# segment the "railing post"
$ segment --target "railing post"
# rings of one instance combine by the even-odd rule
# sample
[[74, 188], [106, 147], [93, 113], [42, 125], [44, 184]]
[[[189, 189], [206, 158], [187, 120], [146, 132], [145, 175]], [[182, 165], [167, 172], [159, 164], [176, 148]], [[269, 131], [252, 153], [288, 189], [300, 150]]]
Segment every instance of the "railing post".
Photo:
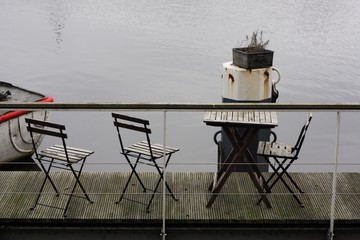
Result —
[[166, 124], [167, 120], [166, 119], [166, 115], [167, 111], [165, 110], [164, 109], [163, 116], [163, 146], [164, 144], [163, 153], [163, 175], [162, 196], [162, 200], [163, 198], [162, 205], [162, 222], [161, 239], [164, 240], [166, 239], [166, 195], [166, 155], [165, 157], [166, 149], [166, 129], [167, 131]]
[[341, 116], [340, 112], [337, 112], [336, 130], [336, 134], [335, 153], [335, 163], [333, 175], [332, 189], [331, 208], [330, 222], [330, 226], [328, 234], [328, 238], [329, 240], [333, 240], [334, 234], [334, 224], [335, 212], [336, 192], [337, 178], [338, 164], [339, 142], [340, 128], [340, 124]]

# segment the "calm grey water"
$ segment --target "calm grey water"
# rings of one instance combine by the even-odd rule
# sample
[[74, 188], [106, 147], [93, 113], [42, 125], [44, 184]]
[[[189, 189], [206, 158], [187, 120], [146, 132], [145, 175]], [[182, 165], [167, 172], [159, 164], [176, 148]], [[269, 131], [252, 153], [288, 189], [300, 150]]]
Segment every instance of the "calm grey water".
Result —
[[[57, 102], [221, 102], [222, 85], [221, 78], [223, 62], [231, 61], [231, 50], [255, 30], [263, 30], [265, 39], [270, 39], [269, 48], [275, 51], [274, 64], [282, 73], [282, 81], [276, 86], [280, 92], [279, 102], [359, 102], [360, 84], [360, 20], [360, 6], [357, 0], [310, 0], [288, 1], [279, 0], [267, 1], [223, 0], [219, 1], [161, 0], [148, 1], [94, 0], [0, 0], [0, 80], [5, 81], [53, 96]], [[117, 141], [109, 112], [52, 112], [52, 120], [64, 122], [67, 126], [72, 145], [96, 150], [86, 170], [128, 170], [127, 166], [110, 164], [124, 162], [120, 155]], [[213, 134], [217, 129], [205, 126], [202, 121], [203, 113], [168, 113], [168, 143], [180, 147], [181, 151], [174, 156], [172, 170], [215, 170], [216, 148], [212, 141]], [[301, 154], [301, 164], [313, 164], [294, 166], [293, 170], [328, 171], [333, 168], [326, 164], [334, 162], [335, 124], [335, 113], [314, 113], [314, 119]], [[358, 150], [360, 146], [360, 115], [355, 113], [344, 113], [342, 117], [340, 163], [359, 163]], [[305, 113], [279, 113], [279, 126], [276, 130], [280, 141], [294, 142], [305, 117]], [[154, 141], [162, 140], [162, 113], [133, 113], [150, 119], [155, 132]], [[341, 170], [360, 170], [358, 165], [344, 165]]]

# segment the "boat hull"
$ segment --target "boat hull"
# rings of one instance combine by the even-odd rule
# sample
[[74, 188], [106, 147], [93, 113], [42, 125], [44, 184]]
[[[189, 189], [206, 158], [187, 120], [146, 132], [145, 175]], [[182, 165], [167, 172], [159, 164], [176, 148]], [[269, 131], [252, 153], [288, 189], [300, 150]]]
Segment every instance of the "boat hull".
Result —
[[[30, 118], [47, 121], [49, 117], [49, 111], [27, 111], [21, 110], [9, 111], [6, 109], [0, 109], [0, 163], [17, 161], [21, 161], [26, 158], [30, 158], [34, 152], [32, 141], [30, 135], [27, 130], [27, 125], [25, 122], [25, 118]], [[22, 102], [53, 102], [53, 98], [50, 96], [46, 97], [45, 95], [16, 86], [15, 86], [10, 83], [0, 81], [0, 102], [7, 102], [11, 103]], [[34, 138], [37, 145], [41, 143], [42, 139], [42, 135], [35, 135]]]
[[[1, 147], [0, 156], [0, 162], [10, 162], [25, 158], [31, 157], [34, 152], [33, 146], [31, 141], [31, 137], [26, 128], [25, 118], [31, 118], [46, 121], [49, 117], [49, 113], [46, 111], [38, 111], [34, 112], [29, 112], [15, 118], [10, 119], [4, 122], [0, 123], [0, 149]], [[35, 141], [38, 145], [42, 142], [42, 135], [35, 135], [34, 137]]]

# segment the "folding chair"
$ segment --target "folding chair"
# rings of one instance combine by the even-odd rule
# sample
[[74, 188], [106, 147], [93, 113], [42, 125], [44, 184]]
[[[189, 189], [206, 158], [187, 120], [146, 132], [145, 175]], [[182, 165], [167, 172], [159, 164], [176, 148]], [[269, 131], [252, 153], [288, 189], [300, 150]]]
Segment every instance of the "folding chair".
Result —
[[[302, 208], [304, 206], [300, 200], [283, 177], [285, 174], [292, 184], [300, 193], [304, 193], [287, 171], [293, 162], [298, 159], [298, 156], [305, 138], [305, 136], [312, 118], [312, 114], [310, 112], [307, 116], [305, 123], [301, 130], [298, 138], [296, 144], [292, 146], [288, 144], [278, 143], [276, 142], [277, 138], [276, 134], [272, 131], [274, 138], [272, 142], [264, 141], [260, 141], [258, 147], [257, 154], [264, 157], [274, 171], [266, 181], [269, 186], [269, 192], [279, 180], [284, 183], [285, 186]], [[270, 157], [274, 159], [278, 167], [276, 167], [272, 164], [269, 159]], [[258, 200], [257, 204], [261, 203], [262, 199]]]
[[[34, 210], [37, 205], [40, 205], [62, 209], [58, 207], [46, 205], [39, 202], [42, 193], [47, 180], [49, 181], [57, 196], [60, 194], [50, 174], [50, 170], [54, 168], [71, 171], [75, 179], [74, 187], [73, 185], [71, 193], [65, 195], [69, 195], [69, 196], [64, 209], [63, 216], [67, 218], [67, 212], [71, 198], [73, 197], [76, 186], [79, 185], [86, 199], [93, 204], [80, 181], [80, 177], [86, 158], [93, 153], [93, 151], [70, 147], [67, 146], [65, 141], [68, 137], [65, 131], [65, 126], [59, 124], [25, 118], [25, 120], [28, 125], [27, 129], [30, 133], [32, 139], [32, 143], [35, 151], [35, 157], [45, 174], [45, 178], [42, 184], [34, 206], [29, 209]], [[50, 136], [56, 138], [60, 142], [59, 145], [54, 145], [44, 150], [39, 151], [37, 142], [33, 139], [35, 134], [40, 134]], [[74, 165], [80, 163], [80, 167], [74, 168]]]
[[[166, 157], [165, 168], [166, 168], [173, 153], [174, 153], [180, 150], [177, 148], [151, 143], [150, 138], [151, 130], [149, 127], [149, 121], [142, 119], [114, 113], [111, 114], [114, 119], [114, 126], [116, 127], [121, 149], [121, 154], [124, 155], [132, 171], [128, 178], [120, 197], [116, 204], [120, 203], [124, 199], [147, 205], [146, 210], [148, 213], [151, 204], [157, 191], [163, 176], [164, 167], [158, 165], [157, 160]], [[143, 202], [129, 198], [125, 198], [124, 196], [131, 180], [134, 174], [145, 193], [147, 190], [151, 190], [152, 194], [148, 203]], [[159, 174], [159, 178], [153, 190], [146, 188], [144, 183], [135, 169], [140, 164], [144, 164], [155, 168]], [[131, 131], [132, 136], [145, 137], [145, 140], [139, 142], [128, 146], [124, 146], [124, 140], [120, 134], [126, 130]], [[173, 193], [167, 182], [165, 183], [168, 193], [173, 199], [177, 201], [177, 199]]]

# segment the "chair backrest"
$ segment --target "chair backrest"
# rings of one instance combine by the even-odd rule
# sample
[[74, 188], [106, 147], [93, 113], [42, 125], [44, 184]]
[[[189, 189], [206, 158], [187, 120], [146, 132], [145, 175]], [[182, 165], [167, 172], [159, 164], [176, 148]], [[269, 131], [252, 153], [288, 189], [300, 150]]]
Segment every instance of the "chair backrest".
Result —
[[26, 118], [25, 121], [28, 124], [27, 129], [29, 132], [32, 139], [32, 143], [34, 148], [37, 159], [39, 159], [39, 157], [37, 149], [37, 142], [35, 142], [34, 135], [35, 133], [43, 135], [45, 135], [53, 137], [60, 138], [66, 155], [66, 158], [69, 159], [68, 157], [65, 140], [68, 136], [67, 135], [64, 131], [65, 131], [65, 126], [60, 124], [49, 122], [38, 120]]
[[122, 128], [137, 132], [144, 133], [146, 137], [146, 140], [148, 144], [150, 151], [152, 156], [150, 140], [151, 129], [147, 126], [149, 126], [149, 121], [147, 120], [115, 113], [112, 113], [112, 117], [114, 118], [114, 126], [116, 127], [121, 148], [123, 154], [124, 152], [124, 142], [122, 138], [120, 129]]
[[307, 116], [305, 123], [301, 130], [297, 141], [293, 149], [293, 152], [296, 151], [295, 153], [295, 157], [297, 157], [299, 153], [303, 143], [304, 142], [307, 131], [312, 119], [312, 113], [309, 113]]

